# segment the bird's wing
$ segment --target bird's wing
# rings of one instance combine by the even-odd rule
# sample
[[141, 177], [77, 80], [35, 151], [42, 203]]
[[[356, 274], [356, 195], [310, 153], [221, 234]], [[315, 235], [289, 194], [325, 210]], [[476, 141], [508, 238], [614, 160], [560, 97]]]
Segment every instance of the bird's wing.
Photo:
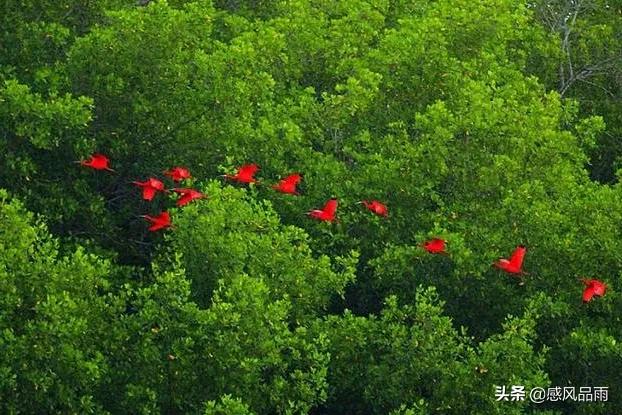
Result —
[[203, 193], [200, 192], [193, 189], [190, 189], [189, 194], [192, 199], [196, 199], [205, 197], [204, 196]]
[[510, 263], [511, 262], [506, 259], [502, 258], [493, 263], [494, 266], [501, 269], [505, 269]]
[[595, 293], [592, 284], [584, 289], [582, 299], [583, 302], [589, 302], [592, 298]]
[[191, 202], [193, 198], [191, 194], [185, 193], [177, 200], [177, 206], [180, 207], [184, 206], [190, 202]]
[[182, 167], [174, 167], [164, 173], [166, 175], [170, 177], [175, 181], [178, 181], [185, 178], [189, 178], [190, 174], [188, 170]]
[[155, 197], [157, 190], [154, 188], [149, 186], [145, 186], [144, 188], [143, 186], [143, 199], [149, 201], [150, 201]]
[[155, 178], [149, 178], [148, 181], [149, 186], [157, 190], [162, 190], [164, 189], [164, 185], [163, 182]]
[[519, 245], [514, 251], [509, 261], [512, 266], [515, 266], [520, 269], [522, 266], [523, 261], [526, 253], [526, 247], [522, 245]]
[[300, 174], [292, 174], [283, 179], [281, 182], [288, 185], [295, 186], [301, 181], [302, 177]]
[[330, 199], [325, 205], [323, 209], [323, 210], [327, 215], [332, 216], [335, 214], [338, 204], [338, 203], [337, 199]]
[[382, 203], [378, 201], [372, 201], [373, 208], [375, 212], [381, 215], [386, 215], [387, 211], [387, 206]]
[[258, 165], [254, 164], [248, 164], [240, 167], [238, 171], [238, 176], [243, 177], [252, 178], [252, 177], [259, 169]]
[[107, 156], [97, 153], [99, 154], [94, 154], [91, 159], [91, 163], [95, 166], [96, 166], [100, 168], [105, 168], [109, 165], [109, 160]]
[[438, 238], [434, 238], [431, 242], [431, 247], [438, 250], [443, 250], [445, 247], [445, 241], [442, 239]]
[[158, 225], [160, 227], [169, 226], [171, 222], [170, 221], [170, 216], [168, 212], [162, 212], [162, 213], [154, 218], [154, 223]]
[[606, 289], [606, 285], [600, 281], [596, 280], [594, 280], [591, 286], [595, 295], [602, 296], [605, 294]]

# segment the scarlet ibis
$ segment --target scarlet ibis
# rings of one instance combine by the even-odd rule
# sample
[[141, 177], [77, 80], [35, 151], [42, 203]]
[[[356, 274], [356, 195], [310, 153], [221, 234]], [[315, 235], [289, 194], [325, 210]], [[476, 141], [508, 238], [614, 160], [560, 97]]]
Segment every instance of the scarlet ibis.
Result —
[[188, 188], [175, 188], [171, 190], [180, 195], [180, 197], [177, 201], [176, 206], [181, 207], [187, 204], [196, 199], [199, 199], [205, 197], [202, 193], [196, 190]]
[[190, 174], [189, 170], [183, 167], [174, 167], [164, 172], [164, 174], [172, 179], [175, 183], [182, 181], [182, 180], [191, 178], [191, 174]]
[[147, 230], [154, 232], [166, 228], [171, 227], [171, 221], [170, 216], [168, 212], [164, 211], [157, 216], [144, 215], [140, 216], [144, 218], [152, 224]]
[[296, 174], [292, 174], [283, 179], [277, 184], [273, 185], [272, 188], [282, 193], [298, 195], [297, 187], [298, 183], [302, 180], [302, 175], [297, 173]]
[[143, 182], [136, 181], [132, 182], [135, 186], [142, 187], [143, 191], [142, 196], [144, 200], [151, 201], [155, 196], [158, 191], [164, 192], [166, 191], [163, 182], [155, 178], [152, 177], [147, 180]]
[[364, 200], [360, 202], [357, 203], [363, 204], [368, 210], [379, 216], [387, 217], [388, 215], [388, 209], [386, 205], [376, 200], [368, 201]]
[[83, 160], [78, 162], [83, 166], [91, 168], [97, 170], [105, 170], [113, 172], [115, 171], [109, 167], [109, 161], [108, 157], [102, 154], [98, 153], [93, 153], [88, 160]]
[[584, 303], [591, 301], [594, 296], [604, 296], [607, 287], [606, 284], [601, 281], [594, 279], [584, 279], [582, 280], [586, 287], [584, 289], [582, 298]]
[[440, 254], [447, 255], [446, 248], [446, 241], [440, 238], [434, 238], [427, 241], [422, 244], [423, 248], [429, 253], [434, 254]]
[[496, 261], [493, 265], [498, 268], [506, 272], [515, 276], [520, 276], [526, 274], [522, 269], [523, 262], [526, 252], [526, 248], [524, 245], [520, 245], [515, 248], [509, 260], [503, 258]]
[[257, 164], [247, 164], [240, 167], [235, 175], [231, 175], [225, 174], [224, 177], [228, 179], [242, 183], [255, 183], [259, 182], [253, 177], [260, 168]]
[[306, 213], [311, 217], [320, 221], [332, 222], [336, 219], [335, 216], [336, 210], [338, 206], [338, 202], [336, 198], [332, 198], [328, 200], [322, 209], [318, 209], [312, 210]]

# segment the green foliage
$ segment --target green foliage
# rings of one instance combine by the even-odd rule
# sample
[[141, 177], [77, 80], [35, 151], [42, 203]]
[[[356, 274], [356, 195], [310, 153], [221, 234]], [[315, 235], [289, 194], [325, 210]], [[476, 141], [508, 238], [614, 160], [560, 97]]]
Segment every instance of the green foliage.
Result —
[[464, 413], [475, 407], [482, 413], [521, 413], [525, 405], [518, 403], [509, 407], [503, 402], [496, 402], [491, 393], [492, 385], [515, 384], [529, 387], [546, 385], [549, 381], [542, 369], [545, 356], [534, 351], [531, 344], [535, 334], [535, 316], [528, 310], [523, 317], [507, 320], [502, 333], [495, 335], [476, 347], [471, 344], [471, 340], [455, 330], [449, 318], [442, 316], [442, 305], [434, 289], [428, 288], [417, 293], [414, 306], [398, 306], [395, 297], [389, 297], [380, 316], [356, 317], [348, 312], [342, 317], [333, 316], [326, 322], [331, 344], [331, 365], [329, 371], [329, 383], [336, 386], [329, 398], [331, 406], [341, 412], [352, 411], [359, 413], [386, 413], [399, 410], [399, 405], [419, 402], [414, 408], [420, 411], [426, 409], [436, 413]]
[[591, 176], [596, 180], [608, 183], [616, 182], [616, 172], [620, 166], [622, 150], [617, 139], [622, 132], [622, 118], [620, 117], [622, 101], [622, 4], [618, 1], [587, 0], [579, 2], [557, 0], [555, 1], [538, 1], [533, 4], [537, 20], [554, 40], [555, 48], [544, 52], [540, 62], [547, 62], [544, 66], [540, 65], [530, 68], [531, 72], [537, 74], [547, 86], [578, 102], [582, 114], [589, 115], [597, 114], [603, 117], [607, 128], [597, 138], [597, 146], [590, 151], [591, 161]]
[[220, 398], [220, 402], [210, 401], [207, 403], [206, 408], [204, 415], [253, 415], [248, 408], [241, 400], [232, 398], [230, 395], [225, 395]]
[[81, 249], [66, 257], [59, 257], [57, 242], [49, 237], [44, 226], [34, 220], [17, 201], [9, 199], [5, 191], [0, 191], [0, 198], [0, 294], [3, 312], [0, 318], [0, 340], [2, 381], [0, 381], [1, 409], [6, 413], [76, 412], [103, 413], [102, 405], [94, 399], [94, 390], [108, 370], [105, 357], [98, 345], [105, 334], [102, 330], [106, 325], [115, 304], [102, 295], [108, 285], [106, 277], [110, 272], [111, 264], [100, 260]]
[[130, 350], [120, 338], [114, 344], [114, 355], [124, 355], [113, 372], [117, 375], [109, 380], [124, 398], [114, 412], [134, 412], [138, 407], [143, 411], [182, 411], [186, 413], [199, 411], [204, 401], [226, 394], [241, 396], [258, 412], [297, 413], [305, 412], [323, 396], [325, 387], [324, 372], [327, 359], [325, 341], [322, 337], [311, 338], [303, 327], [291, 331], [287, 323], [291, 307], [287, 300], [270, 301], [268, 287], [260, 281], [246, 276], [240, 276], [219, 287], [209, 308], [200, 309], [188, 299], [190, 294], [189, 283], [180, 271], [161, 273], [154, 284], [138, 291], [133, 306], [140, 311], [126, 318], [125, 329], [118, 334], [136, 333]]
[[193, 296], [200, 305], [207, 305], [219, 281], [226, 284], [241, 274], [245, 274], [262, 281], [270, 288], [270, 295], [274, 300], [289, 299], [294, 307], [292, 311], [296, 322], [308, 320], [325, 312], [333, 295], [343, 295], [346, 284], [353, 281], [357, 255], [353, 252], [349, 257], [336, 257], [333, 265], [327, 256], [314, 257], [309, 247], [309, 236], [295, 226], [282, 226], [277, 215], [268, 203], [259, 203], [241, 190], [211, 182], [204, 190], [209, 196], [208, 201], [198, 202], [179, 211], [175, 219], [176, 230], [169, 237], [173, 251], [182, 255], [184, 267], [193, 284]]

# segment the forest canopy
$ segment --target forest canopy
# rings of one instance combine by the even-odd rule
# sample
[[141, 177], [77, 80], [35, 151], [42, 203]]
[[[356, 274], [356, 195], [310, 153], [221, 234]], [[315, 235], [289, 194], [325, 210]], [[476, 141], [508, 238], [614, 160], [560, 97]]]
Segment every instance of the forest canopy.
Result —
[[[622, 38], [622, 0], [519, 0], [252, 0], [145, 0], [57, 1], [5, 0], [0, 19], [0, 413], [185, 414], [622, 414]], [[583, 387], [608, 389], [607, 400], [549, 399], [537, 404], [528, 395], [535, 387], [550, 391]], [[500, 388], [524, 387], [523, 399], [503, 399]]]

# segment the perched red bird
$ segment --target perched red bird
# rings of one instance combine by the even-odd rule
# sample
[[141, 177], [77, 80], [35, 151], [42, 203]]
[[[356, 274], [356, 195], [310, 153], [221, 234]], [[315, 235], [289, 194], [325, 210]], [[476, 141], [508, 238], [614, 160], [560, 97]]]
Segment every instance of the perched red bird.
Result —
[[509, 260], [505, 259], [500, 259], [496, 261], [493, 265], [498, 268], [508, 273], [513, 275], [518, 276], [526, 274], [522, 269], [523, 262], [526, 252], [526, 248], [524, 245], [520, 245], [515, 248]]
[[165, 211], [161, 213], [157, 216], [144, 215], [140, 216], [144, 218], [152, 224], [147, 230], [154, 232], [166, 228], [171, 227], [171, 221], [169, 213]]
[[204, 198], [204, 194], [196, 190], [188, 188], [175, 188], [171, 190], [180, 195], [180, 197], [177, 201], [176, 205], [179, 207], [185, 206], [187, 204], [196, 199]]
[[327, 202], [321, 210], [317, 209], [306, 212], [312, 218], [322, 221], [332, 222], [336, 220], [335, 216], [336, 210], [338, 206], [338, 202], [336, 198], [332, 198]]
[[164, 172], [165, 175], [169, 177], [175, 182], [179, 182], [185, 179], [187, 179], [191, 178], [191, 174], [190, 174], [189, 170], [183, 167], [174, 167]]
[[259, 169], [259, 166], [255, 164], [247, 164], [240, 167], [235, 175], [231, 175], [225, 174], [224, 177], [228, 179], [242, 183], [255, 183], [259, 182], [253, 177]]
[[427, 241], [422, 244], [423, 248], [429, 253], [434, 254], [440, 254], [447, 255], [446, 248], [446, 241], [442, 239], [438, 238], [434, 238]]
[[277, 184], [273, 185], [272, 188], [282, 193], [298, 195], [297, 186], [302, 179], [302, 175], [297, 173], [296, 174], [292, 174], [283, 179]]
[[151, 201], [155, 196], [158, 191], [166, 192], [163, 182], [155, 178], [150, 178], [143, 182], [134, 181], [133, 184], [137, 186], [142, 187], [143, 191], [142, 196], [144, 200]]
[[368, 201], [364, 200], [360, 202], [357, 203], [363, 204], [368, 210], [379, 216], [387, 217], [388, 215], [388, 210], [387, 206], [380, 202], [376, 200]]
[[594, 279], [583, 279], [582, 281], [586, 286], [583, 292], [582, 298], [584, 303], [591, 301], [594, 296], [604, 296], [607, 287], [606, 284], [601, 281]]
[[102, 154], [98, 153], [93, 153], [88, 160], [83, 160], [78, 162], [83, 166], [95, 169], [96, 170], [105, 170], [113, 172], [115, 171], [109, 167], [109, 161], [108, 157]]

